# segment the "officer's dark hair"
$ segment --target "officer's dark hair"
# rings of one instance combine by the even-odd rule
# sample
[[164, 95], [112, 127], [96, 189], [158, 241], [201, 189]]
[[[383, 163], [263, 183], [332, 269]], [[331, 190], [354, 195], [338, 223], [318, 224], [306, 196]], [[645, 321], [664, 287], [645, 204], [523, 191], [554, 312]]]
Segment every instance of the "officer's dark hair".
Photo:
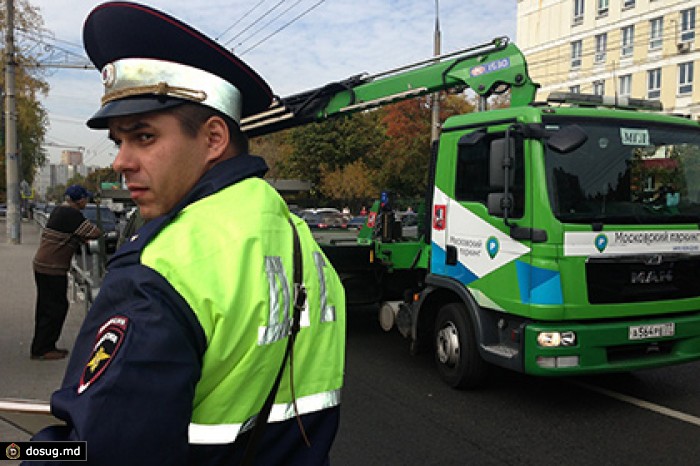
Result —
[[229, 132], [230, 145], [234, 148], [236, 154], [244, 154], [249, 152], [249, 145], [247, 136], [241, 131], [239, 125], [232, 119], [226, 115], [210, 107], [193, 103], [185, 103], [172, 108], [170, 112], [179, 122], [183, 131], [189, 136], [195, 138], [203, 124], [210, 118], [214, 116], [221, 117], [225, 122], [228, 128]]

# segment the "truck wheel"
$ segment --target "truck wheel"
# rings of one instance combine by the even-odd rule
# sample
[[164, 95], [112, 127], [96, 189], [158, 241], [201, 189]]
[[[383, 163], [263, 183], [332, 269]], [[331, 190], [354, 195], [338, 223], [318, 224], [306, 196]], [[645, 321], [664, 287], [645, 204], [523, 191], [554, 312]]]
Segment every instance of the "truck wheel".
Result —
[[479, 355], [475, 334], [474, 325], [465, 306], [459, 303], [452, 303], [446, 305], [439, 310], [435, 327], [435, 359], [440, 375], [445, 382], [452, 387], [461, 389], [474, 388], [483, 382], [486, 376], [487, 364]]

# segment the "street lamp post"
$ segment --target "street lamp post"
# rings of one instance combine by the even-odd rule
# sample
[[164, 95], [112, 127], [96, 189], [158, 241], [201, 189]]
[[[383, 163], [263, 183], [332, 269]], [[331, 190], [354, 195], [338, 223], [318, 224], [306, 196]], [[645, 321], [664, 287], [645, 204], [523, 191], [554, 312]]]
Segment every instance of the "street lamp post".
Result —
[[7, 239], [8, 243], [15, 244], [21, 244], [21, 220], [19, 186], [19, 159], [17, 147], [17, 141], [15, 81], [15, 58], [14, 35], [14, 0], [6, 0], [6, 23], [5, 46], [6, 57], [5, 62], [5, 135], [6, 189], [7, 212], [6, 217]]
[[[439, 99], [439, 92], [435, 92], [432, 96], [431, 134], [431, 143], [434, 143], [438, 140], [440, 132], [440, 121], [439, 114], [440, 110]], [[438, 57], [441, 52], [441, 37], [439, 23], [439, 9], [438, 0], [435, 0], [435, 20], [434, 43], [434, 56]]]

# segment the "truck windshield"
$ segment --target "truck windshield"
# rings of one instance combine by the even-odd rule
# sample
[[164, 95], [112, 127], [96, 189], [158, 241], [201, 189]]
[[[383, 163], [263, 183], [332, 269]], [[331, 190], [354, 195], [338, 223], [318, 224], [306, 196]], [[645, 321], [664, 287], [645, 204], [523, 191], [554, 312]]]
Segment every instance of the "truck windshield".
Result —
[[545, 148], [545, 161], [549, 199], [555, 216], [563, 222], [576, 223], [663, 224], [700, 222], [700, 130], [685, 126], [655, 125], [648, 122], [621, 120], [590, 120], [568, 118], [559, 120], [544, 121], [548, 130], [555, 130], [569, 124], [578, 124], [587, 134], [588, 138], [584, 145], [570, 153], [560, 154], [550, 148]]

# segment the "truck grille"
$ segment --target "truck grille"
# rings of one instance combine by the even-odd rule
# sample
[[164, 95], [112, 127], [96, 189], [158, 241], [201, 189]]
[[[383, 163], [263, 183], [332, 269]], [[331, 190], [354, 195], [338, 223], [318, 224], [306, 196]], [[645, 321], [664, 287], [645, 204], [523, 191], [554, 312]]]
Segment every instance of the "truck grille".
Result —
[[700, 257], [694, 257], [666, 254], [637, 256], [623, 256], [601, 259], [590, 259], [586, 264], [588, 299], [591, 304], [603, 304], [637, 302], [687, 298], [700, 296], [700, 287], [698, 281], [700, 274]]

